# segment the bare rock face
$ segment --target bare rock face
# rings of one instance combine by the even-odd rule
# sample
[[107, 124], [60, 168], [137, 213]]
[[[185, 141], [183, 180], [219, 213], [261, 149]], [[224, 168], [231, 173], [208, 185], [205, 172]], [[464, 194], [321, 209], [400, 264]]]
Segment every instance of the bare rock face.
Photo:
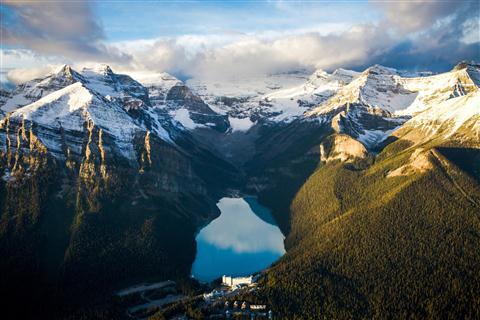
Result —
[[192, 93], [192, 91], [186, 86], [182, 84], [177, 84], [170, 89], [167, 94], [166, 100], [182, 105], [188, 105], [189, 109], [194, 112], [201, 113], [212, 114], [214, 113], [207, 104], [204, 103], [202, 99], [198, 96]]
[[394, 170], [390, 171], [387, 175], [387, 177], [406, 176], [418, 173], [423, 173], [433, 168], [433, 165], [431, 159], [431, 151], [426, 151], [422, 148], [417, 148], [411, 155], [409, 159], [408, 163]]
[[364, 159], [368, 156], [368, 152], [364, 145], [351, 137], [347, 135], [343, 134], [335, 134], [324, 140], [320, 146], [320, 153], [321, 161], [326, 162], [338, 161], [345, 162], [352, 162], [359, 159]]
[[168, 92], [165, 98], [165, 102], [167, 103], [167, 108], [174, 109], [178, 109], [185, 108], [188, 112], [189, 116], [195, 124], [213, 128], [218, 131], [224, 132], [229, 128], [228, 116], [218, 114], [211, 109], [200, 97], [192, 92], [186, 85], [179, 83], [171, 88]]

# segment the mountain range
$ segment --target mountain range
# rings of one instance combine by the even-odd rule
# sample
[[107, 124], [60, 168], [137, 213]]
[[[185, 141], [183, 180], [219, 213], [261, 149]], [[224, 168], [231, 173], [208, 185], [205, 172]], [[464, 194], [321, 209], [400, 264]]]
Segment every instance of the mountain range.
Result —
[[272, 209], [275, 218], [286, 237], [286, 255], [267, 271], [260, 296], [287, 319], [456, 318], [474, 319], [480, 317], [480, 251], [480, 64], [462, 62], [443, 74], [412, 74], [377, 65], [360, 72], [341, 69], [309, 73], [305, 70], [257, 77], [226, 80], [192, 79], [182, 81], [166, 73], [116, 73], [105, 64], [76, 71], [67, 64], [44, 76], [0, 92], [0, 144], [1, 148], [0, 185], [0, 272], [1, 294], [13, 303], [28, 298], [33, 301], [31, 311], [25, 310], [25, 318], [41, 314], [59, 302], [66, 307], [51, 317], [63, 318], [86, 303], [93, 303], [121, 284], [149, 278], [188, 279], [195, 252], [195, 235], [198, 229], [219, 215], [215, 204], [221, 197], [238, 192], [258, 195], [259, 201]]

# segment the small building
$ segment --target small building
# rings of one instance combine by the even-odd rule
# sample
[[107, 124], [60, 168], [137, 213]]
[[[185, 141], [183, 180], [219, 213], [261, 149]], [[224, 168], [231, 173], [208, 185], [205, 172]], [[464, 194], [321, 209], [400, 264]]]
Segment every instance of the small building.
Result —
[[248, 302], [244, 301], [241, 306], [241, 309], [248, 309], [249, 307], [249, 306]]
[[225, 292], [224, 291], [216, 290], [211, 291], [213, 292], [203, 294], [204, 300], [209, 300], [217, 298], [223, 296]]
[[251, 310], [266, 310], [267, 306], [265, 305], [260, 305], [252, 304], [250, 307]]
[[253, 283], [253, 276], [243, 277], [234, 277], [223, 275], [222, 278], [222, 284], [231, 287], [245, 285], [249, 285]]

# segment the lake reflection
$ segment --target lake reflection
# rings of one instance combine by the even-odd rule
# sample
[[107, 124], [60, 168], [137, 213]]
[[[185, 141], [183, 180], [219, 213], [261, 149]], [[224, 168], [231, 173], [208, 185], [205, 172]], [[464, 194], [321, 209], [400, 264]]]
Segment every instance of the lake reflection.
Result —
[[266, 268], [285, 253], [283, 240], [284, 236], [276, 225], [268, 209], [258, 204], [255, 198], [222, 198], [217, 204], [222, 214], [201, 230], [196, 238], [197, 246], [197, 254], [192, 269], [192, 276], [201, 281], [210, 281], [225, 274], [235, 276], [248, 275]]

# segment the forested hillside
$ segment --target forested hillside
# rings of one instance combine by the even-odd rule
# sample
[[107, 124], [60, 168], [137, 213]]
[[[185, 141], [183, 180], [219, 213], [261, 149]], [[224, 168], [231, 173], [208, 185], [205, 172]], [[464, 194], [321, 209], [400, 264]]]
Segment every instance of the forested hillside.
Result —
[[477, 319], [480, 315], [480, 302], [477, 297], [480, 290], [480, 191], [478, 165], [473, 165], [470, 160], [478, 158], [478, 149], [443, 147], [427, 144], [410, 147], [406, 140], [398, 140], [385, 148], [378, 156], [374, 164], [364, 169], [355, 161], [351, 163], [332, 162], [321, 164], [297, 193], [291, 207], [291, 232], [287, 239], [287, 255], [269, 271], [265, 293], [270, 301], [285, 318], [312, 319], [369, 319], [373, 318], [452, 319]]

